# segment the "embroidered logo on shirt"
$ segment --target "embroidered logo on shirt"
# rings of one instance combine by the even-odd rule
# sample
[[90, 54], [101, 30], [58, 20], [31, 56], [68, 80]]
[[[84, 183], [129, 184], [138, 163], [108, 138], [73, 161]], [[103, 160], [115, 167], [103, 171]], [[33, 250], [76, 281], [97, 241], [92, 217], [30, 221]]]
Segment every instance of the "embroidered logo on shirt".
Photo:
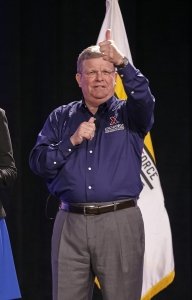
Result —
[[118, 123], [116, 117], [115, 116], [111, 116], [110, 119], [110, 126], [112, 126]]
[[123, 130], [125, 129], [124, 124], [115, 124], [117, 125], [110, 126], [105, 128], [105, 133], [108, 133], [116, 131]]

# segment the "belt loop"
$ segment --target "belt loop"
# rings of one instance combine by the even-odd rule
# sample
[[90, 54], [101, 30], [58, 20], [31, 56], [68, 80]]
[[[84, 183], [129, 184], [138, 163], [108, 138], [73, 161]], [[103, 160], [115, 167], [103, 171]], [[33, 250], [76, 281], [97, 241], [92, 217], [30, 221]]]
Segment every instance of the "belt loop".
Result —
[[114, 211], [118, 210], [117, 209], [117, 205], [120, 203], [115, 202], [114, 205]]
[[83, 213], [85, 217], [86, 214], [86, 206], [83, 206]]

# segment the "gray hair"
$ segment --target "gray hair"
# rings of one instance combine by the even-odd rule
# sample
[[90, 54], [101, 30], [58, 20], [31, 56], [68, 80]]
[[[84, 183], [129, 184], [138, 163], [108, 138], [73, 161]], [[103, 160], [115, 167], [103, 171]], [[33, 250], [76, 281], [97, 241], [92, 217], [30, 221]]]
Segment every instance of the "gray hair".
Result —
[[100, 47], [97, 45], [94, 45], [90, 46], [82, 51], [79, 55], [77, 61], [77, 72], [81, 74], [82, 68], [83, 61], [94, 58], [98, 58], [102, 57], [102, 53], [100, 51]]

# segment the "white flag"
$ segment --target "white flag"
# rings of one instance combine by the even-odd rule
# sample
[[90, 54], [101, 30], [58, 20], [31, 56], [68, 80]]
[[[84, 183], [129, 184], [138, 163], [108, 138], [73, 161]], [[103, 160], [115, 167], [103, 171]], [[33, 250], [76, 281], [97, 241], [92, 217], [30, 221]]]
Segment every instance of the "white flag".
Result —
[[[150, 300], [155, 295], [168, 286], [174, 279], [175, 274], [174, 267], [174, 260], [172, 244], [172, 238], [169, 220], [166, 209], [164, 205], [164, 198], [161, 186], [158, 172], [156, 167], [154, 154], [150, 134], [148, 134], [145, 139], [145, 144], [142, 156], [142, 168], [141, 177], [144, 187], [139, 198], [138, 203], [143, 216], [145, 229], [145, 247], [143, 279], [142, 296], [142, 300]], [[98, 37], [97, 44], [101, 41], [105, 40], [105, 34], [107, 29], [111, 29], [111, 36], [120, 50], [129, 60], [132, 64], [132, 58], [122, 16], [118, 2], [118, 0], [106, 0], [106, 14]], [[118, 98], [123, 99], [127, 99], [120, 77], [118, 77], [115, 92]]]

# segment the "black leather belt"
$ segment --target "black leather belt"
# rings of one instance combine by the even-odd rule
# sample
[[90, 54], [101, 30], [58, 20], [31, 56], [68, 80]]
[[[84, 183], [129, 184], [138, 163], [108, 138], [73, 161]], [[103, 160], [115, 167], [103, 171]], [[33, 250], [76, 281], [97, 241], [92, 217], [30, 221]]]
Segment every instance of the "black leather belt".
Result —
[[134, 207], [136, 206], [136, 202], [134, 199], [130, 199], [130, 200], [120, 202], [116, 202], [104, 205], [81, 205], [63, 202], [61, 202], [60, 209], [66, 211], [79, 214], [88, 215], [96, 215], [123, 209], [127, 208]]

